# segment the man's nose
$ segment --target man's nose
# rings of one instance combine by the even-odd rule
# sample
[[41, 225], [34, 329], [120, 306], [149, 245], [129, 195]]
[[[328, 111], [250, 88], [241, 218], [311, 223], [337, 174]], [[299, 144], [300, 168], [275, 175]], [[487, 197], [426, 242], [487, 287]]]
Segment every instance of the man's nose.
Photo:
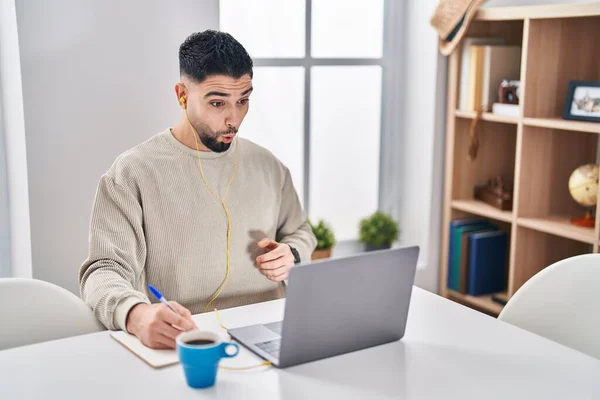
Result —
[[234, 109], [229, 110], [228, 114], [225, 119], [225, 124], [229, 130], [230, 129], [232, 128], [237, 129], [239, 126], [243, 117], [243, 114], [241, 110], [240, 110], [236, 107], [232, 108]]

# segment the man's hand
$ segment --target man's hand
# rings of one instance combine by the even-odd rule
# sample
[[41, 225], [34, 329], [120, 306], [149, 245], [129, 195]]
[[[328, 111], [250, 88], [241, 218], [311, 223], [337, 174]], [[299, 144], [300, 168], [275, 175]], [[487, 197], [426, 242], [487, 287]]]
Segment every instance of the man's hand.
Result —
[[288, 278], [290, 269], [294, 266], [294, 257], [289, 246], [286, 244], [278, 243], [272, 240], [265, 238], [257, 243], [260, 248], [268, 250], [268, 252], [256, 258], [257, 265], [261, 273], [265, 275], [269, 279], [276, 282], [282, 281]]
[[129, 312], [126, 324], [127, 331], [139, 338], [142, 343], [148, 347], [156, 349], [175, 349], [175, 338], [183, 332], [175, 328], [172, 325], [178, 326], [185, 331], [192, 330], [197, 328], [191, 317], [190, 311], [176, 302], [170, 300], [169, 304], [181, 315], [176, 314], [163, 304], [149, 304], [141, 303], [134, 306]]

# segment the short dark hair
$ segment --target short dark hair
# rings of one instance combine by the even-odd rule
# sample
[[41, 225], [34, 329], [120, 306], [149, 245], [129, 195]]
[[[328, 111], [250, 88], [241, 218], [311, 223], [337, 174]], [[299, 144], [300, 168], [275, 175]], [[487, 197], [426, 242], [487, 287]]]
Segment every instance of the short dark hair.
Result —
[[188, 77], [197, 83], [201, 82], [209, 75], [226, 75], [235, 78], [239, 78], [246, 74], [253, 76], [253, 61], [243, 46], [234, 38], [228, 33], [211, 30], [204, 31], [191, 34], [181, 45], [179, 49], [179, 56], [180, 74]]

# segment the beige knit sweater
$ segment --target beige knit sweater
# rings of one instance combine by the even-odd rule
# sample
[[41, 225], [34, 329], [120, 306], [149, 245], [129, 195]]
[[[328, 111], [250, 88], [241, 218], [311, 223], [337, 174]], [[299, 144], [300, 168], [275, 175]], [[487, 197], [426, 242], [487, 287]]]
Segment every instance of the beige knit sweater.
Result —
[[[202, 311], [225, 278], [227, 220], [222, 207], [206, 188], [200, 175], [196, 151], [182, 144], [167, 129], [118, 157], [110, 169], [100, 179], [91, 216], [88, 257], [80, 268], [79, 276], [81, 295], [97, 317], [107, 328], [125, 330], [128, 311], [139, 302], [156, 302], [147, 291], [148, 283], [157, 287], [167, 299], [179, 302], [194, 314]], [[200, 152], [206, 179], [218, 196], [223, 195], [233, 170], [236, 146], [238, 150], [239, 167], [226, 199], [232, 222], [231, 245], [231, 269], [228, 284], [212, 306], [222, 309], [284, 297], [284, 284], [270, 281], [257, 270], [255, 258], [266, 251], [257, 248], [257, 242], [266, 237], [291, 245], [298, 250], [302, 261], [308, 261], [317, 242], [307, 222], [287, 168], [267, 150], [247, 140], [239, 139], [224, 153]]]

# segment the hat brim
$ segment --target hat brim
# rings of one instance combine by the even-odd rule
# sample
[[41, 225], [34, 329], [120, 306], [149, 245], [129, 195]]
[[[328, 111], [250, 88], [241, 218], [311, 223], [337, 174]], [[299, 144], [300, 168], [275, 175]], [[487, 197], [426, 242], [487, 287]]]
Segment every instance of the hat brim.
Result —
[[462, 24], [460, 28], [453, 37], [450, 41], [440, 38], [439, 41], [439, 47], [441, 54], [447, 56], [451, 54], [459, 43], [462, 38], [465, 34], [472, 20], [476, 14], [480, 6], [488, 0], [476, 0], [473, 4], [465, 14]]

